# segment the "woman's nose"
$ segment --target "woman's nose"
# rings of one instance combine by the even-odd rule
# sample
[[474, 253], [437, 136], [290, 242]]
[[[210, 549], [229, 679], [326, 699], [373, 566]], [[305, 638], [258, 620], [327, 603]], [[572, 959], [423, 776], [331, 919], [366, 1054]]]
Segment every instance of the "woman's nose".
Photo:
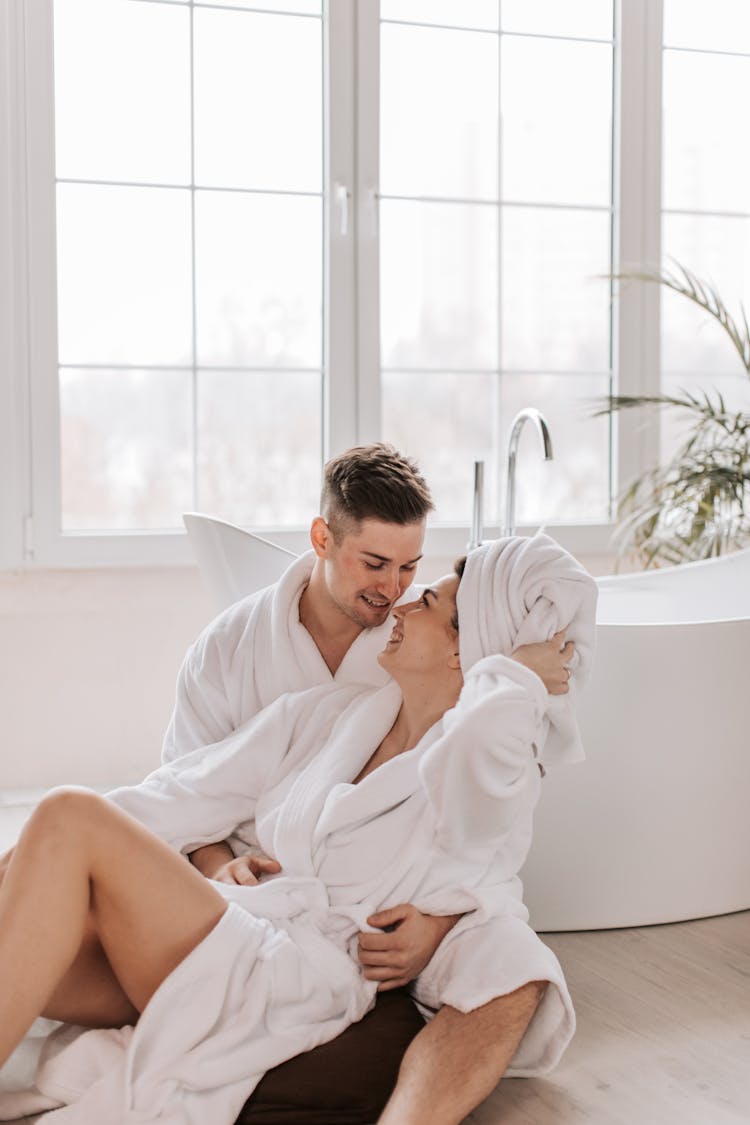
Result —
[[394, 607], [392, 613], [399, 619], [400, 619], [410, 612], [420, 604], [420, 600], [418, 598], [407, 603], [403, 603]]

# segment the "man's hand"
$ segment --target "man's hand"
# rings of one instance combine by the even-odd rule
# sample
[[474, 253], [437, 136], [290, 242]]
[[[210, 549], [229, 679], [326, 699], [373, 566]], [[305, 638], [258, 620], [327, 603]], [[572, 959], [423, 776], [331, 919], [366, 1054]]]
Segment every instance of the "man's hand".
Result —
[[247, 855], [235, 858], [228, 844], [223, 842], [203, 846], [190, 853], [189, 860], [206, 878], [230, 884], [249, 885], [257, 883], [261, 875], [280, 872], [281, 868], [277, 862], [265, 856], [255, 856]]
[[547, 691], [551, 695], [565, 694], [569, 691], [568, 682], [570, 678], [570, 672], [567, 666], [575, 653], [573, 642], [565, 642], [565, 629], [553, 636], [550, 641], [522, 646], [512, 653], [512, 658], [536, 673], [543, 682]]
[[443, 938], [458, 920], [460, 915], [442, 917], [421, 914], [413, 905], [403, 904], [380, 912], [367, 918], [367, 924], [389, 932], [381, 933], [360, 932], [358, 955], [366, 979], [378, 981], [378, 991], [387, 991], [403, 986], [413, 979], [424, 969]]
[[281, 871], [281, 865], [276, 861], [264, 856], [244, 855], [233, 859], [220, 867], [211, 877], [215, 881], [229, 884], [246, 885], [258, 884], [260, 876], [264, 874], [274, 874]]

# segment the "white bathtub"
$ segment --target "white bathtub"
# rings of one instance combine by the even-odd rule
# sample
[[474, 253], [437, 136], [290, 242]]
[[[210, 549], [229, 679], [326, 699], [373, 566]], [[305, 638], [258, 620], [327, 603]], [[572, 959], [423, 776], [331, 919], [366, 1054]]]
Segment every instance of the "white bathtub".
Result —
[[[715, 560], [656, 572], [599, 579], [598, 648], [593, 677], [582, 700], [580, 713], [587, 761], [547, 774], [536, 816], [534, 842], [522, 876], [533, 926], [545, 931], [605, 928], [674, 921], [750, 908], [750, 550]], [[217, 609], [275, 579], [289, 563], [291, 553], [246, 532], [205, 516], [191, 515], [184, 518]]]
[[598, 647], [594, 673], [579, 712], [587, 758], [583, 764], [547, 774], [535, 822], [534, 844], [522, 876], [532, 923], [539, 930], [593, 929], [676, 921], [750, 908], [750, 550], [722, 558], [652, 573], [599, 578]]

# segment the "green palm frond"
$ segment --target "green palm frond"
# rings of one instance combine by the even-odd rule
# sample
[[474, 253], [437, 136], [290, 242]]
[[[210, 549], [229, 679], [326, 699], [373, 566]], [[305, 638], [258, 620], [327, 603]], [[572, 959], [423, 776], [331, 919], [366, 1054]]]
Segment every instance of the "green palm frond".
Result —
[[[614, 539], [621, 555], [634, 551], [644, 567], [671, 565], [715, 556], [750, 543], [750, 412], [730, 410], [720, 392], [682, 390], [676, 394], [632, 395], [613, 396], [595, 410], [597, 416], [635, 409], [680, 411], [687, 428], [679, 448], [669, 462], [639, 476], [625, 490], [618, 504], [618, 528]], [[651, 270], [614, 274], [615, 279], [658, 283], [685, 297], [715, 319], [726, 333], [741, 360], [746, 375], [750, 378], [750, 327], [744, 307], [740, 306], [740, 319], [735, 319], [715, 289], [678, 263], [673, 270]]]
[[740, 304], [741, 325], [737, 322], [714, 287], [702, 281], [687, 268], [675, 262], [673, 270], [655, 268], [648, 270], [617, 273], [612, 275], [612, 279], [622, 281], [633, 280], [650, 283], [657, 283], [684, 297], [702, 309], [718, 323], [726, 333], [740, 358], [746, 373], [750, 378], [750, 328], [744, 306]]

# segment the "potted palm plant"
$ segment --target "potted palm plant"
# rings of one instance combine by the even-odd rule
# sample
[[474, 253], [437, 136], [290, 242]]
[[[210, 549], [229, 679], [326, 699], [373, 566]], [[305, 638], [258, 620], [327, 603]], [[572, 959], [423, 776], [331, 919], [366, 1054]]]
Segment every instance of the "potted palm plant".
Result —
[[[666, 462], [640, 475], [627, 486], [618, 503], [618, 527], [615, 537], [620, 555], [632, 553], [644, 568], [714, 557], [750, 542], [750, 412], [729, 410], [722, 395], [714, 388], [695, 393], [684, 390], [675, 395], [613, 396], [599, 414], [644, 407], [680, 411], [687, 425], [676, 453]], [[750, 380], [750, 329], [743, 306], [739, 320], [735, 319], [716, 290], [679, 264], [675, 268], [617, 274], [616, 278], [659, 284], [684, 297], [717, 321], [740, 358], [746, 374]]]

